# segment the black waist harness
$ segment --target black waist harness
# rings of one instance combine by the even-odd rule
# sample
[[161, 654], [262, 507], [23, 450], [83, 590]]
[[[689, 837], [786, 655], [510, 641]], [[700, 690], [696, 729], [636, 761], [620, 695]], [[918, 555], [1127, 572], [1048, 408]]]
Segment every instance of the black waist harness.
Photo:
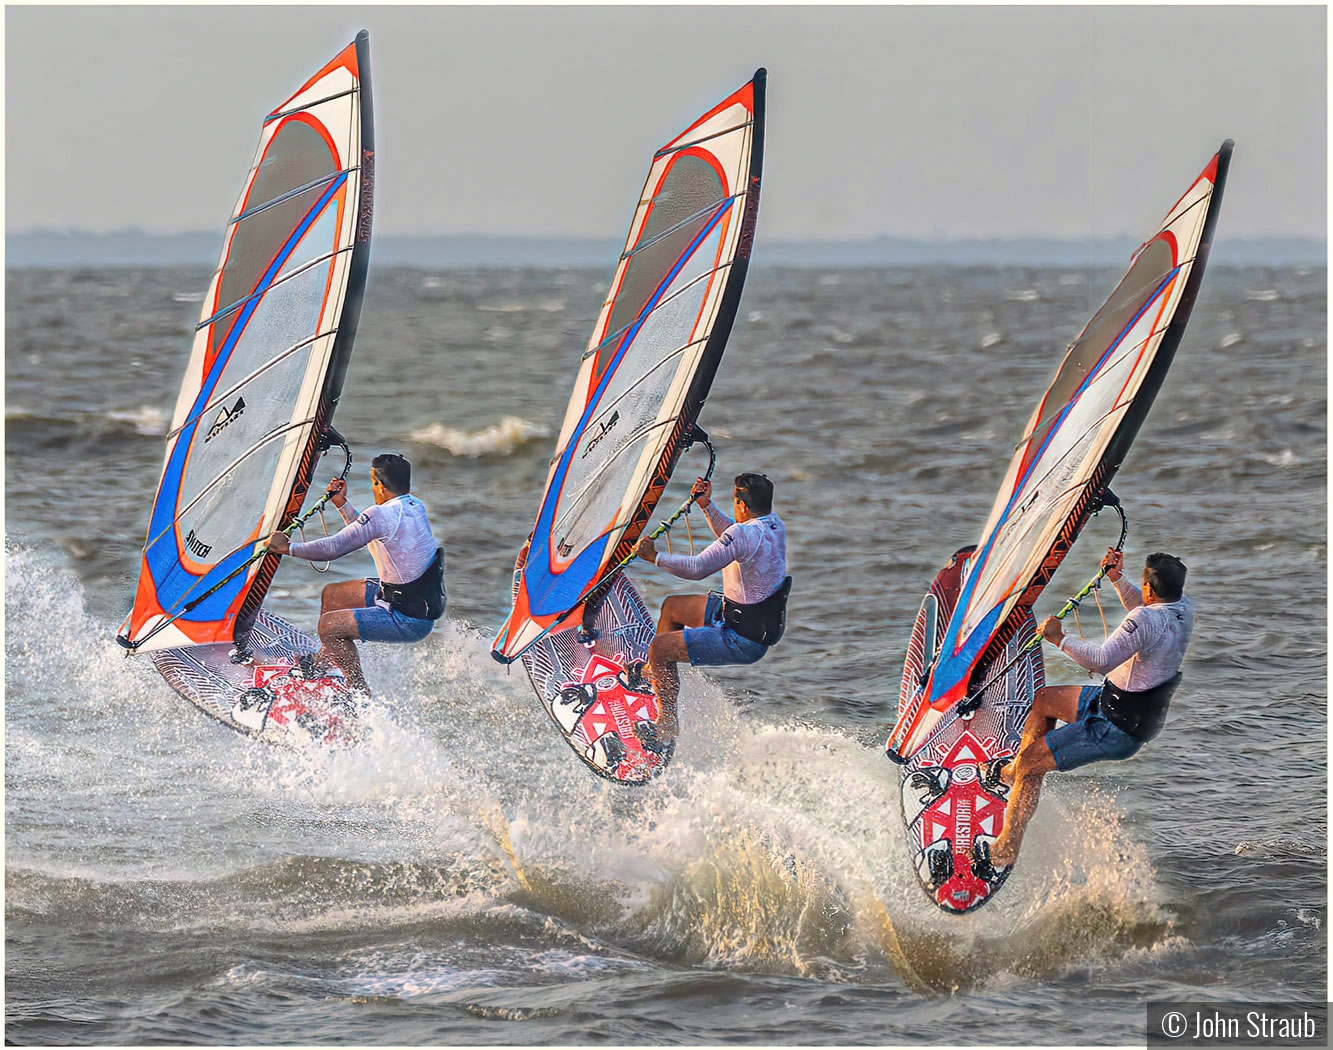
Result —
[[768, 646], [775, 645], [784, 635], [787, 603], [793, 578], [787, 575], [773, 594], [759, 602], [747, 605], [733, 602], [723, 597], [723, 616], [724, 624], [746, 639]]
[[443, 573], [443, 547], [437, 549], [431, 562], [423, 574], [408, 583], [394, 584], [381, 581], [381, 594], [395, 611], [412, 618], [435, 621], [442, 617], [445, 607], [445, 593]]
[[1165, 723], [1170, 701], [1182, 679], [1182, 673], [1178, 672], [1173, 677], [1151, 689], [1140, 692], [1127, 692], [1106, 681], [1099, 700], [1100, 711], [1111, 723], [1140, 742], [1149, 742], [1160, 733]]

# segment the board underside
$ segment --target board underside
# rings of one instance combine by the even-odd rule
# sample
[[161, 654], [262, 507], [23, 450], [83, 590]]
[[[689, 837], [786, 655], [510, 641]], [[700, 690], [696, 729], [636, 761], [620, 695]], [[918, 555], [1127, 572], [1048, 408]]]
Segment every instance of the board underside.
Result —
[[[989, 901], [1005, 879], [987, 882], [972, 873], [971, 853], [975, 840], [993, 841], [1002, 832], [1008, 788], [1002, 784], [986, 785], [983, 778], [989, 761], [1016, 754], [1035, 691], [1044, 684], [1044, 668], [1040, 646], [1020, 656], [1037, 631], [1030, 613], [1002, 654], [978, 667], [974, 683], [989, 683], [980, 696], [980, 705], [969, 714], [949, 713], [918, 752], [901, 767], [901, 802], [915, 875], [929, 898], [943, 911], [960, 915]], [[917, 696], [927, 661], [941, 643], [960, 591], [967, 549], [959, 552], [934, 580], [918, 614], [905, 663], [900, 711]], [[935, 860], [935, 876], [948, 872], [945, 878], [932, 877], [931, 853], [942, 852]], [[1013, 666], [995, 676], [1012, 660]]]
[[299, 660], [319, 649], [318, 641], [278, 617], [260, 609], [248, 641], [254, 658], [240, 665], [231, 661], [232, 644], [220, 643], [155, 651], [147, 654], [170, 686], [208, 715], [239, 732], [271, 742], [298, 745], [310, 743], [347, 744], [355, 741], [356, 705], [338, 672], [307, 679], [299, 671]]
[[636, 660], [645, 661], [656, 630], [643, 600], [623, 573], [612, 583], [598, 609], [594, 623], [598, 636], [591, 649], [577, 641], [575, 626], [544, 636], [520, 657], [540, 701], [570, 747], [596, 774], [620, 783], [643, 784], [664, 770], [674, 751], [675, 741], [660, 730], [660, 705], [649, 683], [626, 672], [626, 664]]

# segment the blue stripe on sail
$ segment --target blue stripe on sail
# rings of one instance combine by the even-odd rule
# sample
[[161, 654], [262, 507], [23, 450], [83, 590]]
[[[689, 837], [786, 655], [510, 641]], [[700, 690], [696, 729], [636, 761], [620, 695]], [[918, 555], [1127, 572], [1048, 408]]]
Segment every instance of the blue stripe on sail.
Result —
[[[195, 596], [204, 594], [213, 586], [245, 563], [253, 555], [253, 545], [247, 545], [223, 559], [201, 578], [193, 574], [177, 561], [159, 587], [159, 594], [164, 588], [172, 590], [177, 596], [171, 606], [163, 605], [170, 612], [184, 605]], [[198, 607], [179, 618], [191, 622], [210, 622], [222, 620], [233, 602], [248, 582], [246, 574], [238, 573], [237, 577], [203, 601]]]

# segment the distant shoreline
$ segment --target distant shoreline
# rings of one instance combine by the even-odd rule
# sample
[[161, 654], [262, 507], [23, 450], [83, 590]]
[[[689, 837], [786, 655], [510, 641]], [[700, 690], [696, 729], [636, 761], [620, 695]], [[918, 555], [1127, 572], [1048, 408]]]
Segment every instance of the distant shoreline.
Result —
[[[862, 241], [764, 241], [761, 236], [754, 251], [754, 266], [830, 267], [885, 267], [935, 265], [966, 266], [1021, 265], [1067, 267], [1123, 266], [1139, 243], [1129, 237], [1076, 240], [1041, 238], [929, 241], [883, 237]], [[602, 239], [466, 236], [382, 236], [375, 239], [371, 266], [435, 269], [513, 268], [610, 268], [622, 244]], [[221, 244], [220, 235], [204, 233], [158, 235], [132, 230], [107, 233], [37, 231], [6, 235], [6, 269], [37, 268], [152, 266], [214, 266]], [[1327, 242], [1308, 238], [1268, 238], [1228, 239], [1222, 234], [1213, 248], [1213, 265], [1324, 266], [1327, 261]]]

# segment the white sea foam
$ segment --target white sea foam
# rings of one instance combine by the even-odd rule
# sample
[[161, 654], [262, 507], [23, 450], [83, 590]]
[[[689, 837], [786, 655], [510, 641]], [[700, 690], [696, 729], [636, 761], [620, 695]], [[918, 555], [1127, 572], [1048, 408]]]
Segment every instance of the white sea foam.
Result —
[[1271, 465], [1283, 469], [1295, 466], [1303, 462], [1292, 449], [1286, 448], [1279, 453], [1271, 454], [1264, 454], [1263, 459]]
[[507, 455], [528, 441], [552, 436], [549, 428], [517, 417], [507, 416], [498, 423], [475, 431], [465, 431], [437, 422], [411, 432], [410, 439], [415, 442], [442, 448], [454, 456], [472, 458], [494, 455]]
[[1219, 344], [1222, 349], [1226, 349], [1236, 345], [1244, 341], [1244, 336], [1238, 332], [1231, 332], [1222, 337]]
[[543, 299], [531, 302], [514, 302], [477, 304], [476, 309], [481, 312], [502, 313], [519, 313], [535, 311], [553, 313], [565, 311], [565, 304], [563, 300], [555, 299]]
[[[79, 582], [48, 555], [9, 551], [7, 583], [26, 597], [11, 616], [7, 646], [10, 704], [42, 704], [42, 716], [11, 720], [9, 756], [25, 807], [77, 804], [83, 839], [105, 819], [115, 849], [102, 861], [142, 877], [149, 858], [202, 889], [162, 918], [174, 928], [220, 925], [296, 933], [372, 929], [399, 924], [526, 928], [542, 948], [541, 969], [597, 971], [608, 944], [711, 969], [862, 980], [899, 979], [922, 990], [1005, 981], [1005, 973], [1057, 975], [1082, 961], [1125, 950], [1126, 928], [1153, 929], [1155, 889], [1145, 850], [1120, 826], [1116, 801], [1087, 776], [1051, 784], [1025, 846], [1024, 861], [978, 923], [940, 914], [917, 886], [895, 799], [896, 769], [847, 734], [823, 725], [771, 725], [759, 712], [743, 716], [718, 684], [695, 670], [683, 674], [679, 753], [664, 777], [631, 792], [592, 777], [550, 727], [523, 673], [511, 674], [488, 658], [489, 635], [448, 619], [420, 646], [364, 646], [365, 672], [375, 688], [364, 745], [344, 751], [269, 747], [226, 730], [175, 696], [144, 660], [121, 660], [106, 628], [85, 615]], [[353, 994], [419, 995], [447, 991], [455, 980], [449, 960], [379, 961], [349, 983]], [[147, 891], [122, 907], [158, 908], [156, 891]], [[207, 889], [220, 868], [231, 873], [224, 893]], [[31, 851], [34, 829], [14, 836], [19, 853]], [[127, 805], [164, 819], [126, 821]], [[471, 984], [494, 961], [469, 967]]]
[[169, 428], [169, 416], [165, 410], [154, 406], [143, 406], [134, 410], [114, 410], [107, 413], [107, 418], [112, 421], [128, 423], [132, 425], [137, 433], [146, 436], [164, 436]]

